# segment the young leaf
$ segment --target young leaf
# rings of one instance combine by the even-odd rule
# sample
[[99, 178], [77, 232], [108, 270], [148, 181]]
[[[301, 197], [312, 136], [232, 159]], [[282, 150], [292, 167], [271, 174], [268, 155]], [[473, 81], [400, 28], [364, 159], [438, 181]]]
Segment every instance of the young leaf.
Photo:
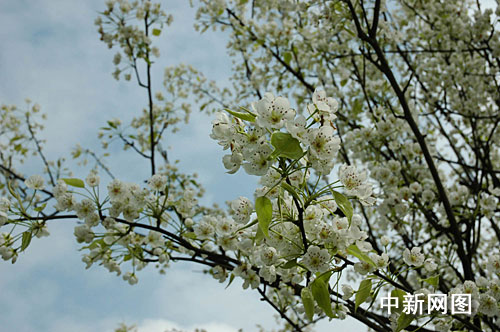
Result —
[[254, 240], [255, 245], [256, 244], [260, 244], [261, 242], [264, 238], [265, 237], [263, 232], [262, 231], [260, 227], [258, 227], [256, 233]]
[[347, 253], [357, 258], [362, 261], [370, 264], [376, 267], [376, 265], [370, 257], [366, 254], [361, 251], [357, 246], [353, 244], [346, 249]]
[[108, 120], [107, 122], [110, 127], [114, 129], [117, 129], [117, 126], [115, 122]]
[[239, 118], [239, 119], [251, 122], [254, 122], [256, 117], [255, 115], [248, 113], [236, 112], [229, 109], [225, 109], [225, 111], [226, 111], [235, 117]]
[[292, 53], [290, 52], [285, 52], [283, 56], [284, 58], [284, 62], [289, 65], [292, 58]]
[[289, 269], [294, 267], [298, 265], [297, 263], [297, 259], [296, 258], [291, 260], [290, 260], [284, 264], [284, 265], [280, 267], [284, 269]]
[[183, 237], [191, 239], [196, 239], [196, 234], [193, 232], [186, 232], [182, 234]]
[[24, 251], [29, 245], [31, 241], [32, 237], [32, 235], [31, 231], [26, 231], [22, 233], [22, 240], [21, 247], [21, 251]]
[[159, 36], [161, 34], [161, 30], [159, 29], [154, 29], [153, 28], [152, 33], [154, 36]]
[[273, 157], [281, 156], [292, 159], [298, 159], [302, 157], [304, 153], [303, 152], [299, 141], [295, 138], [291, 136], [291, 134], [279, 132], [274, 132], [271, 137], [271, 143], [275, 149], [272, 154]]
[[313, 320], [314, 312], [314, 301], [313, 296], [311, 291], [308, 287], [304, 287], [301, 292], [301, 297], [307, 318], [311, 321]]
[[398, 299], [398, 306], [394, 309], [392, 309], [392, 312], [401, 313], [404, 307], [403, 308], [404, 295], [406, 295], [406, 292], [400, 289], [395, 289], [391, 291], [391, 297], [397, 297]]
[[139, 259], [142, 259], [143, 257], [143, 251], [142, 247], [138, 246], [135, 246], [130, 249], [129, 250], [131, 254], [135, 257]]
[[336, 202], [340, 209], [346, 216], [350, 223], [353, 213], [353, 208], [351, 203], [347, 198], [346, 196], [336, 191], [332, 190], [332, 193], [334, 197]]
[[356, 292], [355, 299], [355, 312], [359, 306], [360, 305], [370, 296], [371, 289], [372, 287], [372, 283], [371, 279], [364, 279], [360, 284], [358, 291]]
[[285, 182], [282, 182], [281, 184], [282, 188], [286, 190], [295, 198], [300, 201], [300, 198], [294, 188], [294, 187]]
[[232, 274], [231, 273], [229, 281], [226, 287], [224, 288], [226, 289], [231, 285], [235, 278], [235, 276], [236, 275]]
[[361, 99], [355, 99], [353, 104], [352, 107], [352, 112], [355, 114], [359, 114], [362, 110], [363, 105]]
[[395, 332], [399, 332], [409, 326], [415, 317], [414, 315], [404, 313], [403, 311], [398, 319], [397, 324], [398, 324], [396, 329]]
[[255, 207], [259, 224], [259, 227], [265, 236], [267, 237], [269, 236], [268, 232], [269, 228], [272, 218], [272, 204], [270, 200], [265, 196], [261, 196], [256, 199]]
[[330, 295], [328, 287], [328, 282], [330, 277], [332, 273], [331, 272], [327, 272], [314, 280], [311, 284], [311, 289], [313, 296], [316, 301], [318, 305], [324, 312], [327, 316], [331, 318], [335, 318], [335, 315], [332, 310], [331, 303]]
[[257, 223], [259, 222], [257, 221], [259, 220], [255, 219], [253, 220], [249, 223], [242, 227], [236, 230], [238, 231], [235, 232], [239, 232], [250, 227], [251, 227]]
[[34, 209], [36, 212], [40, 212], [44, 210], [47, 205], [47, 203], [45, 203], [39, 206]]
[[423, 281], [431, 285], [432, 286], [437, 287], [439, 283], [439, 275], [434, 275], [436, 276], [432, 276], [425, 279], [421, 279], [421, 281]]
[[62, 180], [68, 185], [75, 187], [82, 188], [86, 187], [83, 181], [83, 180], [76, 178], [63, 178]]

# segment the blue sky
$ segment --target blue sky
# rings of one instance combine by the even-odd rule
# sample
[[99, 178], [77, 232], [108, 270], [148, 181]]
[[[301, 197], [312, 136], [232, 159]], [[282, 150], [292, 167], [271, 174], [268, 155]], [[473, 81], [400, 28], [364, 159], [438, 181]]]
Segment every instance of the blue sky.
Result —
[[[139, 284], [132, 286], [98, 266], [86, 270], [73, 235], [74, 224], [68, 220], [49, 225], [50, 237], [34, 241], [26, 253], [21, 256], [16, 264], [0, 262], [0, 330], [22, 332], [76, 332], [111, 331], [120, 322], [137, 323], [140, 332], [161, 332], [168, 327], [206, 327], [211, 332], [231, 332], [243, 327], [245, 331], [256, 331], [256, 323], [269, 329], [275, 326], [272, 308], [261, 302], [255, 292], [245, 291], [236, 282], [228, 289], [202, 274], [199, 266], [176, 264], [162, 276], [152, 267], [139, 273]], [[40, 104], [48, 119], [44, 134], [47, 155], [51, 158], [68, 155], [75, 144], [98, 149], [97, 130], [108, 118], [130, 119], [146, 102], [143, 90], [131, 83], [116, 81], [111, 77], [113, 52], [100, 42], [93, 23], [98, 11], [104, 8], [104, 0], [12, 0], [0, 2], [0, 41], [0, 103], [23, 105], [26, 96]], [[251, 197], [257, 180], [240, 172], [236, 175], [226, 175], [221, 160], [223, 153], [218, 145], [207, 137], [211, 130], [210, 117], [194, 112], [190, 124], [174, 135], [167, 136], [165, 146], [170, 146], [169, 158], [180, 159], [183, 172], [197, 172], [207, 191], [205, 202], [223, 203], [240, 195]], [[153, 73], [155, 86], [160, 91], [164, 66], [182, 63], [193, 64], [210, 78], [226, 84], [230, 73], [231, 62], [225, 52], [226, 36], [208, 31], [200, 36], [192, 27], [194, 12], [186, 0], [163, 1], [166, 11], [174, 15], [174, 24], [161, 34], [158, 45], [162, 54]], [[129, 181], [140, 181], [148, 176], [149, 168], [145, 162], [122, 151], [116, 146], [109, 165], [120, 178]], [[316, 331], [328, 331], [334, 326], [344, 331], [357, 331], [366, 329], [350, 320], [333, 325], [323, 322]], [[23, 169], [36, 173], [41, 164], [32, 161]], [[76, 175], [83, 177], [87, 174], [79, 168]]]
[[[242, 290], [236, 282], [228, 289], [202, 274], [199, 266], [176, 264], [162, 276], [152, 267], [139, 273], [139, 284], [132, 286], [97, 265], [86, 271], [73, 234], [74, 222], [63, 221], [49, 224], [50, 237], [33, 241], [27, 252], [21, 256], [16, 264], [0, 262], [0, 330], [23, 332], [71, 332], [111, 331], [120, 322], [137, 323], [140, 332], [161, 332], [168, 327], [205, 327], [212, 332], [230, 332], [242, 327], [246, 331], [256, 331], [256, 323], [268, 328], [275, 326], [272, 310], [254, 292]], [[47, 140], [46, 152], [50, 159], [68, 155], [75, 144], [98, 149], [97, 130], [108, 118], [130, 119], [146, 102], [143, 90], [131, 83], [116, 81], [111, 77], [113, 52], [100, 42], [93, 22], [99, 10], [104, 9], [104, 1], [48, 0], [0, 1], [0, 38], [2, 45], [0, 52], [0, 103], [23, 105], [26, 96], [40, 104], [48, 119], [43, 137]], [[240, 195], [251, 196], [257, 179], [242, 174], [226, 175], [221, 162], [223, 153], [218, 145], [207, 137], [211, 130], [210, 117], [194, 112], [190, 123], [178, 133], [167, 137], [165, 146], [170, 146], [169, 158], [181, 160], [182, 171], [199, 173], [201, 181], [207, 189], [206, 201], [223, 203]], [[161, 90], [163, 67], [183, 62], [193, 65], [223, 85], [229, 77], [231, 64], [225, 52], [225, 35], [208, 32], [200, 36], [192, 27], [194, 11], [185, 0], [167, 1], [165, 10], [174, 15], [174, 24], [160, 36], [159, 45], [162, 55], [153, 72], [154, 86]], [[148, 176], [148, 164], [115, 146], [109, 165], [120, 178], [129, 181], [140, 181]], [[23, 167], [26, 172], [39, 173], [40, 163], [34, 160]], [[76, 168], [75, 175], [82, 177], [86, 175], [85, 169]]]

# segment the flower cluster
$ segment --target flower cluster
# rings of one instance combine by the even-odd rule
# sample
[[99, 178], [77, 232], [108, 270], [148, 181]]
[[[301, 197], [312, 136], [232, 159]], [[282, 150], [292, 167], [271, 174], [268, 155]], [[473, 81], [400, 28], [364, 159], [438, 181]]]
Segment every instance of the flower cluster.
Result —
[[306, 109], [309, 113], [309, 119], [297, 114], [296, 110], [292, 109], [288, 100], [283, 97], [276, 97], [270, 93], [266, 93], [262, 99], [252, 104], [252, 112], [247, 110], [243, 113], [235, 113], [234, 121], [225, 113], [221, 112], [217, 115], [217, 119], [213, 121], [213, 126], [211, 137], [226, 149], [230, 149], [231, 154], [224, 157], [223, 161], [226, 168], [230, 173], [234, 173], [242, 166], [248, 174], [261, 176], [266, 174], [272, 165], [272, 135], [285, 129], [292, 138], [282, 144], [300, 144], [299, 151], [306, 151], [304, 157], [311, 167], [320, 173], [326, 175], [333, 169], [335, 157], [340, 148], [340, 139], [335, 135], [334, 127], [332, 121], [335, 117], [336, 103], [330, 98], [325, 98], [324, 90], [316, 90], [313, 96], [314, 103], [308, 105]]
[[169, 25], [172, 21], [172, 16], [167, 14], [162, 10], [159, 3], [154, 4], [150, 1], [109, 0], [106, 2], [107, 8], [94, 22], [97, 27], [102, 41], [106, 43], [110, 49], [117, 43], [122, 49], [123, 53], [117, 52], [113, 59], [113, 63], [116, 67], [113, 75], [117, 80], [124, 71], [124, 76], [127, 81], [131, 79], [133, 70], [136, 68], [138, 59], [143, 59], [150, 62], [150, 54], [159, 58], [159, 48], [152, 46], [151, 36], [148, 31], [127, 23], [133, 18], [142, 21], [146, 20], [148, 26], [157, 26], [158, 28], [151, 29], [153, 35], [158, 36], [161, 32], [162, 25]]
[[[361, 230], [362, 218], [351, 211], [352, 207], [347, 198], [335, 189], [344, 187], [347, 195], [356, 196], [362, 204], [373, 205], [372, 191], [366, 172], [358, 172], [355, 166], [340, 165], [339, 181], [318, 187], [321, 178], [330, 174], [335, 165], [336, 155], [340, 148], [340, 139], [336, 136], [333, 122], [336, 118], [337, 104], [333, 98], [327, 98], [323, 90], [316, 89], [312, 102], [305, 109], [308, 114], [307, 118], [291, 107], [287, 99], [266, 93], [262, 99], [251, 104], [251, 110], [219, 112], [213, 123], [211, 137], [226, 150], [232, 152], [223, 157], [223, 164], [229, 173], [235, 173], [242, 167], [248, 174], [260, 176], [261, 187], [255, 190], [255, 204], [249, 198], [241, 197], [229, 203], [231, 218], [214, 218], [206, 216], [194, 224], [195, 239], [204, 241], [202, 247], [207, 247], [207, 243], [215, 244], [243, 259], [244, 263], [233, 270], [233, 276], [243, 278], [243, 288], [259, 286], [259, 277], [266, 283], [282, 282], [280, 289], [285, 290], [307, 279], [306, 286], [310, 287], [310, 277], [336, 270], [341, 271], [345, 268], [338, 265], [353, 249], [362, 259], [354, 265], [354, 270], [363, 275], [387, 267], [390, 257], [384, 253], [380, 255], [373, 253], [365, 231]], [[212, 275], [221, 282], [228, 277], [224, 271], [213, 269]], [[339, 305], [335, 309], [339, 317], [343, 312]], [[305, 191], [308, 182], [317, 184]], [[315, 170], [318, 180], [312, 178], [311, 170]]]

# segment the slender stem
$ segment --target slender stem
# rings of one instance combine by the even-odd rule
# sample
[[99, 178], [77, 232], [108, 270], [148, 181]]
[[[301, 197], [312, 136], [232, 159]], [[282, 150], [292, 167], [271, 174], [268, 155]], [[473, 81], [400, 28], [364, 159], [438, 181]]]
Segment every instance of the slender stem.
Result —
[[[147, 74], [147, 88], [148, 94], [149, 114], [150, 144], [151, 156], [150, 154], [151, 170], [151, 175], [155, 175], [155, 138], [154, 121], [152, 92], [151, 73], [151, 63], [149, 58], [150, 54], [148, 47], [146, 50]], [[145, 25], [145, 35], [149, 36], [148, 12], [144, 17]]]
[[30, 114], [26, 114], [26, 121], [31, 137], [34, 142], [37, 149], [37, 151], [41, 158], [47, 170], [52, 186], [55, 186], [55, 181], [50, 168], [49, 164], [42, 151], [42, 148], [40, 142], [36, 137], [30, 122], [29, 115]]

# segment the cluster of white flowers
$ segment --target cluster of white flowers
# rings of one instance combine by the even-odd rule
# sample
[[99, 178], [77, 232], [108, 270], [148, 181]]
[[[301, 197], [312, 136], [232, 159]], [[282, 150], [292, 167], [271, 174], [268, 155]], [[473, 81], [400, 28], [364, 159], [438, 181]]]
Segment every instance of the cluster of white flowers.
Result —
[[[310, 123], [301, 115], [291, 108], [289, 101], [283, 97], [276, 97], [270, 93], [266, 93], [262, 99], [252, 104], [253, 113], [249, 111], [233, 118], [222, 112], [218, 113], [217, 119], [213, 121], [212, 132], [210, 136], [226, 149], [230, 149], [231, 154], [224, 156], [223, 161], [225, 167], [230, 173], [234, 173], [242, 166], [248, 174], [263, 176], [268, 172], [273, 164], [272, 135], [285, 129], [299, 144], [304, 153], [305, 160], [310, 163], [311, 167], [320, 173], [326, 175], [333, 169], [335, 157], [340, 148], [340, 139], [335, 134], [333, 123], [337, 109], [337, 103], [331, 98], [326, 98], [325, 91], [317, 89], [313, 95], [313, 103], [308, 105], [306, 109], [310, 114]], [[362, 187], [357, 188], [357, 195], [367, 198], [371, 193], [369, 185], [364, 183]], [[360, 184], [365, 180], [360, 179]]]
[[[59, 179], [52, 191], [57, 203], [54, 207], [59, 211], [73, 212], [84, 222], [75, 227], [74, 234], [78, 242], [86, 244], [89, 252], [82, 257], [88, 268], [98, 261], [111, 272], [121, 273], [121, 263], [131, 260], [135, 272], [143, 267], [147, 264], [142, 258], [146, 253], [158, 261], [164, 268], [168, 266], [169, 254], [165, 246], [165, 240], [161, 233], [152, 230], [146, 235], [131, 230], [130, 226], [142, 217], [156, 217], [158, 225], [168, 227], [169, 222], [178, 222], [185, 219], [185, 227], [191, 228], [194, 224], [190, 218], [197, 213], [197, 197], [200, 193], [195, 191], [191, 185], [186, 185], [180, 190], [171, 183], [172, 178], [192, 184], [190, 179], [176, 173], [176, 168], [171, 168], [166, 172], [152, 176], [147, 183], [149, 188], [145, 188], [133, 183], [128, 183], [115, 179], [107, 184], [107, 197], [103, 199], [98, 196], [100, 181], [97, 171], [93, 170], [89, 173], [84, 182], [78, 179]], [[194, 232], [201, 239], [203, 235], [212, 234], [216, 228], [205, 227], [203, 221], [194, 226]], [[33, 223], [33, 234], [39, 237], [47, 235], [45, 223]], [[231, 233], [234, 229], [233, 224], [229, 222], [224, 224], [219, 223], [217, 230], [218, 235]], [[26, 181], [32, 189], [41, 188], [42, 181], [39, 176], [35, 176]], [[137, 283], [137, 277], [134, 272], [127, 272], [123, 278], [131, 284]], [[5, 259], [9, 259], [16, 251], [3, 249]], [[83, 199], [77, 199], [80, 189], [88, 191]], [[174, 205], [178, 218], [172, 218], [169, 214]], [[7, 200], [2, 200], [1, 211], [8, 209]], [[2, 248], [14, 241], [4, 237]], [[125, 254], [115, 255], [117, 248], [125, 248]], [[211, 219], [211, 223], [215, 226], [214, 217], [206, 216], [206, 220]]]
[[[0, 233], [0, 255], [4, 260], [8, 260], [12, 258], [14, 263], [15, 257], [16, 253], [11, 246], [14, 242], [12, 236], [8, 233]], [[0, 227], [7, 223], [9, 220], [8, 212], [10, 208], [11, 204], [10, 200], [4, 197], [0, 197]]]
[[[147, 20], [149, 26], [156, 24], [160, 29], [164, 24], [169, 25], [172, 21], [172, 16], [165, 13], [161, 8], [160, 4], [149, 1], [109, 0], [106, 2], [107, 8], [94, 22], [102, 39], [111, 49], [115, 43], [123, 49], [123, 53], [116, 53], [113, 59], [113, 63], [116, 67], [114, 74], [115, 79], [119, 79], [120, 75], [125, 72], [124, 78], [129, 81], [132, 76], [132, 70], [136, 65], [136, 60], [141, 58], [149, 61], [148, 57], [151, 53], [154, 57], [159, 57], [159, 48], [152, 46], [151, 36], [137, 26], [127, 23], [133, 18], [142, 21]], [[155, 28], [152, 35], [159, 35], [161, 30]], [[128, 62], [124, 65], [120, 66], [124, 57]]]
[[9, 199], [4, 197], [0, 197], [0, 226], [2, 226], [6, 223], [7, 223], [9, 218], [7, 212], [8, 214], [9, 208], [10, 210], [11, 203]]
[[[9, 232], [0, 233], [0, 256], [5, 260], [11, 260], [14, 264], [17, 260], [19, 252], [24, 251], [29, 244], [33, 236], [38, 238], [45, 237], [50, 235], [45, 221], [37, 220], [32, 220], [31, 223], [25, 223], [16, 228], [18, 219], [26, 220], [27, 213], [25, 209], [33, 208], [36, 212], [42, 211], [45, 205], [39, 205], [39, 197], [36, 193], [36, 190], [44, 190], [44, 180], [42, 176], [38, 175], [33, 175], [24, 181], [27, 188], [35, 190], [27, 200], [27, 206], [25, 207], [19, 194], [11, 187], [9, 189], [17, 201], [15, 204], [5, 197], [0, 197], [0, 227], [5, 226], [12, 226]], [[16, 229], [19, 233], [13, 233]], [[20, 239], [21, 244], [17, 245]], [[20, 229], [25, 231], [19, 232]]]
[[[272, 219], [266, 236], [259, 238], [262, 227], [259, 220], [259, 204], [243, 196], [229, 202], [231, 218], [213, 218], [205, 216], [194, 224], [194, 232], [197, 239], [204, 241], [201, 247], [206, 247], [208, 242], [222, 246], [226, 252], [233, 250], [237, 252], [236, 256], [244, 258], [244, 264], [236, 268], [232, 275], [243, 278], [243, 288], [258, 286], [258, 277], [271, 284], [276, 281], [298, 283], [304, 280], [308, 273], [321, 274], [336, 268], [351, 247], [361, 250], [367, 258], [369, 253], [371, 258], [354, 264], [354, 269], [362, 274], [385, 268], [389, 263], [389, 257], [385, 252], [378, 255], [372, 252], [372, 246], [366, 241], [368, 234], [361, 230], [362, 218], [356, 214], [343, 217], [338, 215], [340, 203], [344, 209], [346, 202], [338, 203], [331, 184], [326, 185], [319, 195], [309, 194], [315, 197], [305, 207], [296, 193], [300, 192], [311, 176], [310, 168], [316, 171], [319, 178], [330, 173], [335, 166], [336, 154], [340, 148], [340, 139], [335, 134], [334, 122], [338, 105], [334, 98], [327, 98], [324, 91], [317, 89], [313, 95], [313, 102], [305, 108], [309, 115], [307, 119], [292, 109], [288, 100], [268, 93], [260, 100], [252, 104], [251, 111], [244, 109], [242, 113], [230, 111], [217, 113], [210, 136], [231, 153], [223, 157], [223, 164], [229, 173], [235, 173], [242, 167], [248, 174], [259, 175], [261, 187], [255, 191], [255, 196], [269, 198]], [[373, 204], [372, 190], [366, 172], [358, 172], [354, 166], [342, 165], [339, 171], [339, 181], [348, 194], [356, 197], [364, 204]], [[212, 275], [219, 281], [225, 280], [226, 274], [219, 269], [212, 269]], [[335, 309], [338, 315], [343, 312], [340, 307]], [[289, 289], [284, 283], [279, 289]]]
[[[480, 314], [490, 317], [498, 316], [500, 313], [500, 279], [495, 279], [489, 280], [486, 278], [481, 276], [476, 281], [466, 280], [461, 284], [451, 289], [448, 295], [450, 299], [452, 294], [470, 294], [471, 298], [471, 317]], [[451, 320], [449, 317], [448, 319], [449, 323]]]
[[3, 260], [12, 260], [13, 264], [17, 259], [17, 253], [12, 246], [14, 244], [14, 240], [12, 236], [8, 233], [1, 233], [0, 236], [0, 254]]

